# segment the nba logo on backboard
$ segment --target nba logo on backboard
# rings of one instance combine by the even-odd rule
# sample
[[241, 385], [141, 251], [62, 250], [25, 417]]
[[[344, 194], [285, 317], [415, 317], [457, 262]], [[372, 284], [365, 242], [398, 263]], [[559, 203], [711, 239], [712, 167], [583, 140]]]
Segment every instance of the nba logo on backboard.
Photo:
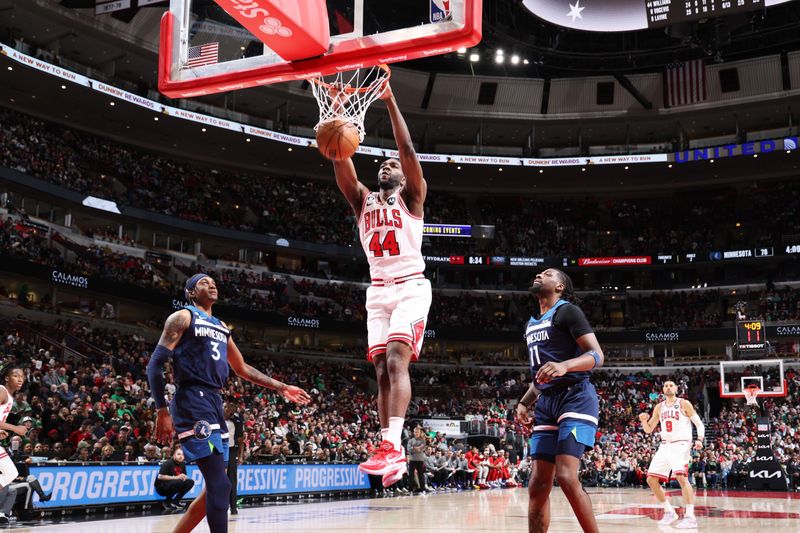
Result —
[[452, 19], [451, 6], [451, 0], [430, 0], [430, 22], [433, 23], [448, 21]]

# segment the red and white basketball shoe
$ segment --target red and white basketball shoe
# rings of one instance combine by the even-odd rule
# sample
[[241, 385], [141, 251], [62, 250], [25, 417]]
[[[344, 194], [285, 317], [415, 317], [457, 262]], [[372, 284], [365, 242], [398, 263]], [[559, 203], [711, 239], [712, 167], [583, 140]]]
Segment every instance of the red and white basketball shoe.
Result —
[[396, 450], [391, 442], [384, 440], [372, 456], [358, 467], [361, 472], [370, 475], [383, 475], [397, 469], [397, 464], [401, 462], [404, 466], [406, 462], [405, 451], [401, 448], [400, 450]]
[[407, 466], [404, 462], [402, 463], [397, 463], [392, 467], [393, 469], [384, 474], [382, 478], [382, 483], [385, 489], [392, 486], [392, 485], [401, 480], [407, 471]]

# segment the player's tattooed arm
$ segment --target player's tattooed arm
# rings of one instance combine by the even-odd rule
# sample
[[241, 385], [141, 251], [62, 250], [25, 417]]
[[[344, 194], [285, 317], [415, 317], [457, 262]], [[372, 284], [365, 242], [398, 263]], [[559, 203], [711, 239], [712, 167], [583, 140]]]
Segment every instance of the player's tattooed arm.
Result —
[[188, 310], [182, 309], [169, 316], [166, 321], [160, 338], [158, 344], [172, 351], [177, 345], [185, 331], [191, 323], [191, 315]]
[[241, 353], [231, 338], [228, 343], [228, 360], [231, 367], [238, 376], [257, 385], [279, 392], [283, 392], [287, 385], [266, 375], [254, 367], [245, 362]]

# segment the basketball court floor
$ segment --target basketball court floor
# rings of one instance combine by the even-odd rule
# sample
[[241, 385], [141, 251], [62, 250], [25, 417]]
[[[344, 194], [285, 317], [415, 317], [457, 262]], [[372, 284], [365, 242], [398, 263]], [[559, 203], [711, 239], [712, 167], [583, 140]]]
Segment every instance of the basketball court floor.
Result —
[[[233, 533], [274, 531], [291, 532], [319, 532], [323, 531], [417, 533], [427, 531], [450, 532], [526, 532], [527, 489], [498, 490], [443, 493], [414, 496], [328, 501], [312, 503], [285, 503], [241, 509], [238, 515], [229, 517], [229, 531]], [[786, 533], [800, 531], [800, 493], [698, 491], [696, 510], [700, 532]], [[647, 490], [640, 489], [588, 489], [597, 515], [601, 532], [624, 533], [638, 531], [682, 531], [656, 524], [663, 512]], [[46, 522], [37, 527], [15, 526], [12, 530], [39, 532], [56, 530], [60, 533], [169, 533], [179, 519], [179, 515], [145, 516], [140, 514], [106, 520]], [[551, 532], [580, 532], [579, 527], [563, 494], [557, 488], [553, 490]], [[674, 506], [680, 502], [679, 490], [669, 493]], [[204, 523], [194, 531], [208, 532]]]

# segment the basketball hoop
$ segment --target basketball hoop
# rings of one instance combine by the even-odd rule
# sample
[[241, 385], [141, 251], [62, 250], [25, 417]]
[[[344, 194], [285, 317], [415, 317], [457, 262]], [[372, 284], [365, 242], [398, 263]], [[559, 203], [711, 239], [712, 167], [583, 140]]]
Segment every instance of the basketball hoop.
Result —
[[746, 400], [746, 405], [757, 405], [757, 398], [761, 390], [757, 385], [751, 385], [743, 389], [743, 394]]
[[314, 77], [309, 79], [314, 96], [318, 103], [320, 111], [319, 120], [314, 128], [315, 132], [321, 123], [337, 119], [344, 119], [351, 123], [358, 129], [360, 142], [364, 141], [365, 133], [364, 122], [367, 109], [383, 92], [391, 74], [388, 66], [383, 64], [349, 71], [340, 72], [331, 75]]

